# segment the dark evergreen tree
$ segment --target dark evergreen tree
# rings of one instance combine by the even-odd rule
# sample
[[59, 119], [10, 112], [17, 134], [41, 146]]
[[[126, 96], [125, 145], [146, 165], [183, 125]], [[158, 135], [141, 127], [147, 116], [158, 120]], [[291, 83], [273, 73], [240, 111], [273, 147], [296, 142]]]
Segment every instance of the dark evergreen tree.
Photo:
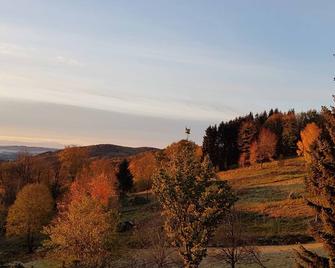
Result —
[[316, 216], [314, 220], [310, 223], [312, 235], [314, 236], [316, 240], [321, 242], [328, 254], [328, 260], [303, 248], [297, 252], [297, 267], [326, 267], [335, 268], [335, 107], [330, 110], [324, 107], [322, 111], [322, 115], [324, 120], [324, 124], [321, 135], [311, 147], [311, 154], [310, 173], [306, 180], [306, 188], [311, 197], [308, 200], [308, 205], [314, 209]]
[[297, 115], [297, 122], [299, 130], [299, 132], [303, 130], [309, 123], [315, 123], [320, 127], [322, 124], [322, 117], [318, 111], [314, 110], [310, 110], [306, 112], [302, 112], [298, 114]]
[[116, 175], [118, 182], [119, 189], [121, 194], [124, 194], [128, 192], [132, 189], [133, 185], [133, 176], [129, 169], [129, 164], [128, 160], [124, 159], [119, 165], [118, 167], [118, 171], [116, 174]]
[[202, 148], [204, 157], [207, 154], [214, 167], [218, 167], [220, 165], [219, 156], [219, 149], [220, 151], [218, 140], [218, 133], [217, 126], [215, 125], [213, 126], [209, 126], [206, 130], [205, 136], [204, 136], [203, 140], [203, 144]]
[[282, 128], [281, 151], [284, 156], [289, 156], [296, 155], [297, 148], [297, 144], [299, 137], [299, 130], [296, 116], [294, 110], [292, 110], [282, 116]]
[[245, 120], [241, 125], [239, 130], [238, 141], [239, 149], [241, 153], [240, 157], [241, 165], [251, 164], [250, 163], [250, 147], [257, 134], [257, 128], [255, 122], [252, 120]]
[[255, 122], [259, 127], [260, 129], [261, 127], [261, 125], [262, 127], [268, 118], [267, 112], [265, 110], [263, 113], [257, 114], [255, 116]]
[[279, 156], [283, 154], [282, 145], [282, 140], [283, 124], [282, 122], [283, 114], [279, 112], [275, 112], [278, 110], [276, 109], [273, 113], [267, 120], [264, 124], [264, 127], [267, 128], [273, 132], [277, 136], [278, 140], [277, 146], [276, 155]]
[[226, 170], [228, 167], [228, 162], [227, 164], [228, 158], [227, 146], [226, 133], [226, 124], [223, 122], [221, 122], [218, 128], [217, 133], [217, 138], [218, 156], [217, 154], [218, 162], [218, 166], [220, 170]]

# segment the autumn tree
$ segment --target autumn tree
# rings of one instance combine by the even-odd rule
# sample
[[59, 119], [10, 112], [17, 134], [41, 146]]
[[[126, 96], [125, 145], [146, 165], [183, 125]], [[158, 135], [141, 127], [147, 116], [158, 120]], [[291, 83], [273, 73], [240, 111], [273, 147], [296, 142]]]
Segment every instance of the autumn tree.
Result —
[[297, 262], [297, 267], [326, 267], [335, 268], [335, 189], [335, 115], [335, 108], [330, 109], [323, 107], [322, 114], [324, 121], [324, 126], [321, 133], [310, 148], [310, 169], [308, 177], [306, 179], [306, 187], [310, 197], [307, 201], [307, 204], [314, 209], [316, 216], [315, 220], [310, 222], [311, 232], [317, 241], [321, 242], [328, 254], [328, 258], [322, 257], [301, 247], [301, 250], [297, 252], [298, 257]]
[[15, 168], [16, 174], [20, 179], [21, 184], [19, 187], [21, 188], [25, 185], [29, 183], [33, 183], [34, 178], [33, 165], [33, 157], [29, 154], [25, 152], [21, 152], [18, 156], [16, 162]]
[[248, 120], [244, 122], [243, 122], [239, 130], [238, 145], [239, 145], [240, 153], [241, 151], [240, 163], [242, 166], [246, 165], [250, 163], [250, 147], [257, 134], [257, 128], [255, 124], [252, 120]]
[[111, 180], [107, 175], [101, 174], [86, 180], [75, 180], [72, 184], [70, 188], [70, 200], [79, 199], [84, 195], [88, 195], [94, 199], [98, 202], [106, 207], [110, 204], [112, 198], [117, 199], [118, 192], [117, 191], [117, 186], [114, 180]]
[[[258, 163], [258, 144], [256, 139], [254, 142], [253, 141], [250, 147], [250, 163], [253, 165], [257, 163]], [[241, 163], [242, 164], [244, 160], [245, 159], [240, 159]]]
[[164, 227], [167, 235], [183, 259], [185, 267], [198, 267], [203, 258], [206, 256], [208, 243], [219, 222], [223, 219], [227, 209], [234, 203], [235, 198], [226, 182], [215, 180], [215, 173], [209, 160], [206, 156], [203, 161], [195, 155], [196, 145], [192, 142], [184, 140], [180, 142], [172, 145], [167, 148], [168, 154], [163, 152], [159, 158], [159, 163], [160, 167], [154, 177], [153, 185], [153, 189], [162, 207], [162, 214], [165, 219], [165, 223]]
[[53, 200], [51, 194], [49, 190], [45, 185], [41, 184], [28, 184], [22, 188], [22, 189], [17, 195], [17, 197], [13, 205], [9, 209], [7, 220], [6, 231], [8, 236], [20, 235], [25, 235], [27, 239], [27, 244], [29, 252], [33, 252], [34, 240], [35, 236], [40, 232], [43, 226], [47, 224], [50, 219], [53, 209]]
[[156, 163], [155, 152], [146, 152], [135, 156], [131, 158], [129, 166], [129, 168], [134, 177], [134, 185], [136, 190], [139, 191], [149, 190], [151, 187], [152, 181], [152, 177], [155, 171], [156, 167]]
[[252, 163], [262, 163], [266, 161], [272, 161], [274, 158], [276, 152], [277, 140], [278, 140], [275, 134], [273, 133], [269, 130], [265, 128], [262, 128], [260, 132], [258, 139], [252, 144], [251, 149], [250, 158]]
[[297, 153], [299, 156], [303, 156], [306, 162], [309, 163], [311, 162], [311, 152], [310, 148], [312, 144], [316, 141], [319, 136], [321, 132], [321, 130], [317, 125], [316, 123], [310, 123], [306, 125], [305, 129], [301, 131], [300, 135], [301, 139], [297, 144], [298, 150], [297, 148]]
[[66, 183], [72, 183], [77, 175], [81, 170], [88, 162], [89, 156], [88, 149], [84, 147], [67, 146], [64, 150], [60, 151], [58, 155], [60, 163], [60, 175], [65, 182]]
[[133, 185], [133, 176], [129, 168], [129, 164], [128, 160], [125, 159], [119, 164], [117, 174], [116, 172], [117, 181], [118, 179], [119, 190], [121, 194], [124, 194], [128, 192], [132, 189]]
[[264, 124], [263, 127], [268, 129], [273, 133], [275, 134], [278, 139], [276, 151], [277, 156], [278, 155], [282, 155], [285, 153], [282, 145], [283, 125], [283, 113], [276, 111], [270, 116]]
[[79, 198], [73, 200], [69, 205], [67, 210], [61, 213], [57, 219], [44, 229], [44, 233], [50, 237], [44, 243], [45, 247], [51, 249], [53, 256], [70, 264], [75, 262], [80, 264], [80, 267], [105, 267], [107, 263], [112, 260], [113, 246], [113, 239], [115, 238], [117, 222], [118, 217], [116, 211], [109, 211], [101, 205], [101, 203], [89, 196], [84, 194]]

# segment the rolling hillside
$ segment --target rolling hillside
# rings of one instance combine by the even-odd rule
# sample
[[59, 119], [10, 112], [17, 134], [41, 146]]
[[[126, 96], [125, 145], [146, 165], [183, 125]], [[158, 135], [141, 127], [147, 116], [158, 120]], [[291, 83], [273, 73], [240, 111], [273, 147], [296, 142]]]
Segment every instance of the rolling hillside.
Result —
[[223, 180], [227, 180], [236, 192], [240, 200], [236, 204], [237, 209], [242, 211], [245, 218], [246, 227], [253, 236], [258, 244], [291, 244], [299, 242], [308, 242], [313, 240], [308, 234], [308, 222], [313, 215], [312, 211], [305, 203], [303, 197], [305, 193], [303, 180], [307, 173], [304, 161], [300, 158], [293, 158], [264, 164], [261, 166], [242, 168], [218, 173], [218, 177]]
[[[88, 150], [88, 154], [90, 158], [125, 158], [150, 151], [155, 151], [159, 150], [159, 149], [151, 147], [129, 147], [117, 145], [109, 144], [98, 144], [96, 145], [82, 146], [79, 148], [85, 148]], [[51, 159], [57, 156], [62, 150], [58, 150], [58, 151], [51, 152], [47, 152], [39, 155], [40, 157], [51, 158]]]

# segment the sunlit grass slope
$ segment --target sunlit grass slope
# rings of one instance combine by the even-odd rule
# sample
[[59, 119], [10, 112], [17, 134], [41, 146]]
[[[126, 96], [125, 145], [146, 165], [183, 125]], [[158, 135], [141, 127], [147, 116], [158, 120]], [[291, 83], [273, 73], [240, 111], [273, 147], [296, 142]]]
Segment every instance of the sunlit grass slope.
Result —
[[307, 228], [309, 219], [313, 216], [311, 209], [306, 204], [303, 198], [305, 194], [304, 183], [304, 178], [307, 174], [306, 168], [303, 159], [299, 158], [287, 159], [250, 167], [231, 170], [218, 173], [218, 177], [223, 180], [227, 180], [236, 192], [239, 198], [235, 208], [243, 212], [243, 223], [248, 230], [251, 236], [253, 236], [258, 244], [284, 244], [300, 242], [307, 242], [311, 240]]

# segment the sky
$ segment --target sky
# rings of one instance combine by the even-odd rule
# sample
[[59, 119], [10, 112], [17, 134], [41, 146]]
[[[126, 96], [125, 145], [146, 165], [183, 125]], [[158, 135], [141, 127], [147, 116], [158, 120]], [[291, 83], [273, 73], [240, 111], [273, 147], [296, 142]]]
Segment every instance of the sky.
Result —
[[257, 112], [276, 107], [284, 111], [293, 108], [298, 112], [331, 104], [335, 85], [332, 79], [335, 73], [334, 1], [284, 0], [280, 1], [238, 0], [234, 1], [218, 0], [170, 0], [112, 1], [60, 0], [56, 1], [38, 0], [0, 0], [0, 144], [18, 144], [61, 147], [71, 144], [82, 145], [104, 143], [110, 143], [131, 146], [145, 146], [162, 147], [185, 137], [184, 131], [185, 125], [192, 128], [191, 138], [200, 144], [206, 127], [250, 112]]

